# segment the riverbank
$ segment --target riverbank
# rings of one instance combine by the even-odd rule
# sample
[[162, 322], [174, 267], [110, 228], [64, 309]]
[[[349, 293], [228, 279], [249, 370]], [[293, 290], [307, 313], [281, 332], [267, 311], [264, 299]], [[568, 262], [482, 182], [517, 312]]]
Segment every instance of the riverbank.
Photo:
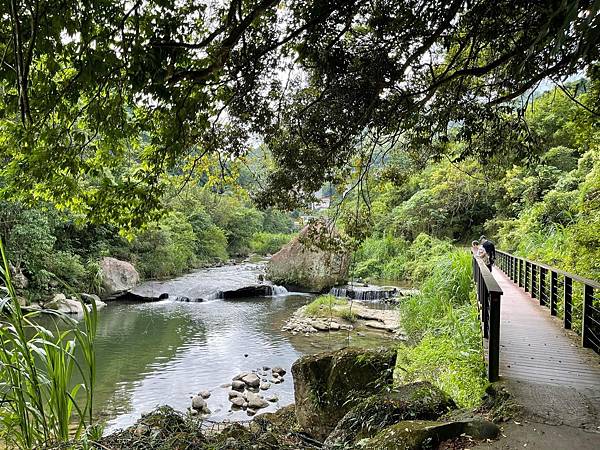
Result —
[[395, 352], [383, 349], [347, 349], [299, 358], [291, 367], [295, 386], [294, 403], [275, 412], [257, 415], [252, 421], [245, 423], [214, 423], [194, 416], [179, 413], [168, 407], [163, 407], [143, 416], [132, 426], [105, 436], [99, 442], [100, 448], [239, 449], [276, 449], [349, 448], [405, 450], [435, 446], [441, 448], [466, 448], [464, 444], [473, 445], [483, 440], [497, 438], [499, 427], [484, 417], [489, 411], [460, 410], [449, 396], [429, 383], [413, 383], [392, 386]]

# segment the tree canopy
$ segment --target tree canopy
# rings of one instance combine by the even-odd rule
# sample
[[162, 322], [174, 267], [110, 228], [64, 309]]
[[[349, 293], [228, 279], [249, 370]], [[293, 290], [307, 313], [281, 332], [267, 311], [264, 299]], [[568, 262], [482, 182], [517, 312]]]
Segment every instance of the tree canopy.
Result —
[[259, 141], [264, 142], [274, 158], [267, 182], [255, 197], [259, 204], [292, 207], [301, 204], [326, 181], [337, 181], [351, 158], [371, 146], [393, 146], [401, 142], [409, 151], [443, 153], [454, 124], [461, 124], [457, 139], [467, 142], [459, 156], [501, 154], [507, 136], [526, 145], [528, 131], [521, 121], [505, 114], [520, 97], [545, 79], [562, 79], [597, 62], [600, 45], [600, 1], [418, 0], [387, 1], [377, 0], [184, 0], [176, 2], [161, 0], [8, 0], [0, 6], [0, 92], [0, 153], [4, 163], [1, 176], [4, 193], [26, 200], [49, 201], [97, 220], [109, 220], [122, 227], [135, 227], [155, 214], [171, 180], [184, 183], [205, 170], [208, 161], [226, 171], [231, 161], [241, 158]]

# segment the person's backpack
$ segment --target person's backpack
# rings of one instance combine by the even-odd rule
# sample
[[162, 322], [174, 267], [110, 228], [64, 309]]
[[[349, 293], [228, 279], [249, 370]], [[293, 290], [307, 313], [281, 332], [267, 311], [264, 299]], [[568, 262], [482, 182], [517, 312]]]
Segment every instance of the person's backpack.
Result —
[[495, 246], [492, 241], [488, 240], [485, 240], [482, 245], [485, 251], [488, 256], [488, 262], [486, 262], [487, 265], [492, 264], [494, 264], [495, 260]]

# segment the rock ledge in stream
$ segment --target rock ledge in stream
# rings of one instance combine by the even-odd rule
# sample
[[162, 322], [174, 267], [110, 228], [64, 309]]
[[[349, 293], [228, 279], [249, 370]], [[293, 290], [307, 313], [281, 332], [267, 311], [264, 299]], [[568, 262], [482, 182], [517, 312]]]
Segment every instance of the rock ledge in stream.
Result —
[[[354, 324], [340, 317], [333, 316], [329, 317], [327, 315], [328, 311], [324, 308], [322, 317], [311, 317], [306, 314], [306, 306], [299, 308], [285, 324], [282, 328], [282, 331], [287, 331], [293, 334], [302, 333], [313, 333], [324, 331], [353, 330], [356, 325], [363, 325], [370, 328], [377, 329], [393, 333], [400, 339], [404, 338], [400, 325], [398, 311], [394, 310], [383, 310], [373, 309], [359, 303], [352, 303], [351, 311], [358, 321]], [[332, 307], [337, 310], [337, 304]], [[341, 308], [348, 308], [348, 306], [342, 306]]]

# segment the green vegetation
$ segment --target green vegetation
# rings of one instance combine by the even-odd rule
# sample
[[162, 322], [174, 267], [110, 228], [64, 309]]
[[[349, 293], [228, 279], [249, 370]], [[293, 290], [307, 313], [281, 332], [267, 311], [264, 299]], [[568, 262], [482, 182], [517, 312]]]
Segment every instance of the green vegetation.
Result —
[[461, 406], [470, 407], [478, 405], [487, 386], [481, 336], [475, 296], [472, 283], [471, 256], [468, 251], [452, 249], [446, 251], [439, 256], [420, 285], [420, 293], [403, 301], [400, 307], [401, 323], [414, 345], [400, 347], [396, 373], [398, 381], [426, 380], [430, 381], [446, 392]]
[[262, 255], [274, 254], [290, 241], [294, 236], [294, 234], [261, 232], [253, 234], [250, 245], [252, 252]]
[[[0, 301], [0, 385], [3, 395], [0, 407], [0, 441], [9, 448], [17, 448], [27, 450], [81, 438], [87, 427], [92, 425], [93, 392], [96, 374], [94, 344], [96, 329], [96, 307], [94, 303], [90, 312], [84, 307], [84, 318], [81, 324], [57, 313], [55, 317], [56, 330], [50, 330], [35, 323], [35, 313], [23, 313], [11, 281], [9, 264], [0, 240], [0, 248], [3, 262], [0, 272], [2, 283], [3, 297]], [[66, 330], [58, 326], [59, 321], [66, 321]], [[75, 358], [76, 350], [81, 356], [77, 362]], [[75, 376], [83, 381], [76, 384], [74, 380]]]
[[356, 315], [352, 312], [350, 302], [345, 299], [336, 297], [328, 294], [329, 295], [322, 295], [318, 297], [305, 307], [304, 314], [310, 317], [339, 317], [351, 322], [356, 322]]
[[178, 275], [193, 268], [227, 260], [231, 257], [244, 257], [253, 252], [263, 255], [274, 253], [292, 238], [294, 226], [289, 214], [274, 210], [259, 211], [244, 199], [244, 193], [232, 193], [214, 194], [208, 187], [188, 187], [180, 196], [165, 202], [165, 214], [135, 232], [123, 237], [117, 229], [108, 225], [99, 226], [81, 221], [81, 217], [66, 211], [60, 211], [50, 204], [32, 208], [17, 202], [3, 202], [0, 206], [0, 237], [6, 241], [9, 259], [15, 272], [23, 273], [29, 282], [28, 288], [23, 294], [33, 299], [47, 297], [64, 283], [77, 292], [99, 293], [101, 282], [98, 261], [102, 256], [111, 256], [132, 262], [143, 278], [165, 278]]

